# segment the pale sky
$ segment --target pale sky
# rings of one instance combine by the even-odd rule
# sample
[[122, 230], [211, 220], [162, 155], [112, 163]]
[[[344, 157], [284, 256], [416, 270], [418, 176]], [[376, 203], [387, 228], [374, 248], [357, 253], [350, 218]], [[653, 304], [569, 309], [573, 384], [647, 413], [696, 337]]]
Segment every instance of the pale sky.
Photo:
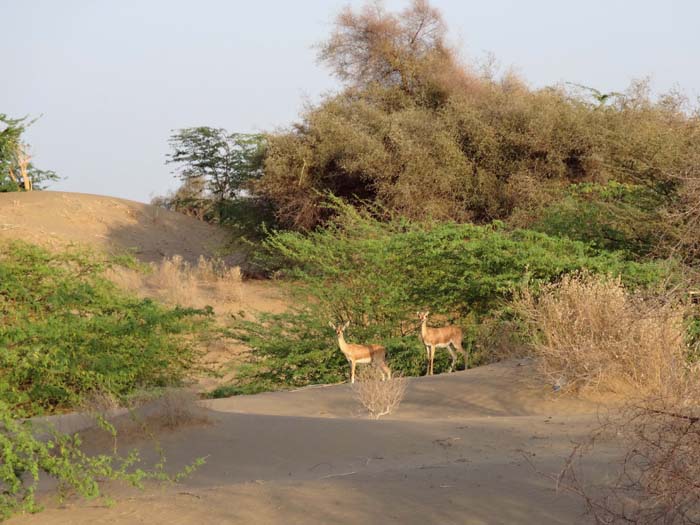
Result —
[[[43, 115], [26, 133], [37, 167], [54, 170], [65, 180], [52, 184], [51, 189], [111, 195], [146, 202], [178, 185], [165, 161], [171, 130], [203, 124], [240, 132], [264, 131], [286, 126], [296, 119], [304, 103], [339, 87], [328, 70], [317, 64], [313, 46], [329, 34], [333, 17], [343, 5], [361, 6], [361, 1], [311, 0], [0, 0], [1, 53], [0, 58], [0, 112], [14, 117]], [[492, 52], [504, 68], [512, 67], [534, 87], [570, 81], [607, 91], [623, 91], [632, 79], [651, 76], [654, 90], [662, 92], [676, 86], [693, 99], [700, 97], [700, 2], [693, 0], [432, 0], [445, 16], [453, 41], [467, 60], [480, 59]], [[407, 2], [393, 0], [384, 2], [389, 9], [403, 8]]]

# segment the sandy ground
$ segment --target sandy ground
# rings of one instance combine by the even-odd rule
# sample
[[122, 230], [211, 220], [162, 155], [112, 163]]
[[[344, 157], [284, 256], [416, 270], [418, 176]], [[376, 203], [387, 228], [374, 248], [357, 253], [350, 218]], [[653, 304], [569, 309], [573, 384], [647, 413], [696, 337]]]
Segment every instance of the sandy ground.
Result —
[[[112, 485], [109, 490], [117, 503], [111, 507], [97, 502], [70, 501], [62, 506], [46, 498], [47, 510], [39, 515], [15, 517], [9, 524], [59, 524], [332, 523], [561, 524], [584, 523], [581, 502], [566, 493], [557, 493], [551, 480], [535, 472], [524, 454], [543, 472], [557, 473], [572, 445], [596, 425], [598, 408], [594, 404], [557, 397], [532, 383], [532, 364], [513, 361], [452, 374], [410, 379], [406, 399], [396, 413], [378, 421], [369, 420], [355, 402], [349, 384], [207, 401], [208, 422], [159, 435], [171, 468], [181, 467], [196, 457], [207, 457], [206, 464], [180, 484], [164, 486], [149, 485], [143, 492]], [[609, 460], [604, 449], [595, 456], [591, 472], [594, 479], [603, 476]], [[139, 446], [150, 461], [155, 459], [149, 443], [133, 439], [124, 447]]]
[[207, 253], [211, 254], [225, 248], [227, 238], [223, 231], [189, 217], [146, 204], [110, 197], [76, 193], [41, 191], [24, 193], [0, 193], [0, 238], [20, 238], [30, 242], [57, 248], [74, 243], [114, 252], [132, 251], [141, 261], [158, 261], [165, 256], [179, 255], [194, 262], [200, 254]]

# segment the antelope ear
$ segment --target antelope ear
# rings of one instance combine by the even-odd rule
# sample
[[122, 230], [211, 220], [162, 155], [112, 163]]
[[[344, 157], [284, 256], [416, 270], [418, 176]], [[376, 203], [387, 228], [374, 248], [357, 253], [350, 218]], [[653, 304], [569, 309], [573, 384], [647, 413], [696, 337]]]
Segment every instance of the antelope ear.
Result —
[[344, 331], [350, 324], [350, 320], [349, 320], [344, 324], [343, 329]]
[[329, 322], [330, 327], [334, 329], [335, 330], [336, 328], [334, 324], [330, 321]]

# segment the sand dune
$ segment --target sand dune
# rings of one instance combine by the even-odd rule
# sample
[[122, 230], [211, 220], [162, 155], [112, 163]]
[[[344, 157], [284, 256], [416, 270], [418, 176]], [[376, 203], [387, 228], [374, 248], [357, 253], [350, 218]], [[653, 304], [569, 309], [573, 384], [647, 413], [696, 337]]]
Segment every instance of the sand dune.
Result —
[[0, 238], [19, 238], [34, 243], [58, 249], [71, 243], [85, 245], [108, 251], [122, 252], [129, 249], [140, 260], [148, 262], [158, 261], [165, 257], [179, 255], [194, 262], [200, 254], [213, 255], [226, 246], [227, 236], [222, 230], [192, 218], [147, 204], [110, 197], [76, 193], [42, 191], [23, 193], [0, 193]]

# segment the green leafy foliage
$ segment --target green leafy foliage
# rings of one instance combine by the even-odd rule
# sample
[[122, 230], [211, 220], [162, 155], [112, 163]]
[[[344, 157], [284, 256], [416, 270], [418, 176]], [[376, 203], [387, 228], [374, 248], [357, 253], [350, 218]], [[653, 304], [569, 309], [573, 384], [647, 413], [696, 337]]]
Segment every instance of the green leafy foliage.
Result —
[[[208, 326], [208, 312], [203, 310], [172, 309], [124, 294], [101, 275], [110, 264], [135, 265], [133, 260], [123, 256], [110, 261], [91, 253], [74, 250], [56, 254], [23, 242], [0, 243], [0, 521], [16, 512], [40, 510], [34, 497], [40, 475], [56, 479], [61, 496], [73, 493], [88, 498], [100, 497], [100, 483], [106, 479], [120, 480], [139, 487], [145, 479], [173, 481], [187, 474], [203, 462], [198, 460], [177, 475], [166, 474], [164, 456], [154, 468], [141, 468], [138, 454], [134, 451], [125, 456], [114, 454], [87, 455], [82, 451], [80, 438], [37, 427], [23, 418], [38, 414], [52, 413], [80, 406], [86, 396], [101, 394], [124, 399], [139, 389], [179, 384], [196, 365], [197, 352], [186, 339], [194, 333], [202, 333]], [[116, 438], [115, 429], [102, 420], [102, 426]]]
[[178, 175], [183, 182], [200, 182], [202, 191], [209, 193], [216, 201], [235, 199], [248, 181], [260, 175], [264, 150], [264, 136], [256, 134], [230, 133], [223, 129], [203, 126], [199, 127], [181, 129], [171, 136], [169, 143], [172, 149], [168, 162], [179, 165]]
[[[5, 114], [0, 113], [0, 192], [19, 191], [23, 189], [19, 178], [18, 157], [18, 148], [26, 148], [21, 136], [34, 121], [27, 122], [27, 117], [15, 119], [9, 117]], [[30, 161], [26, 167], [28, 175], [32, 182], [33, 189], [38, 190], [43, 188], [44, 183], [58, 179], [57, 175], [52, 171], [38, 169]]]
[[230, 133], [223, 129], [207, 127], [183, 128], [172, 135], [169, 142], [172, 150], [168, 157], [168, 163], [178, 165], [177, 174], [182, 181], [181, 187], [168, 195], [154, 198], [153, 204], [189, 215], [205, 221], [227, 227], [235, 237], [261, 238], [263, 223], [274, 224], [274, 218], [269, 202], [251, 194], [251, 183], [262, 175], [263, 164], [266, 151], [266, 139], [264, 135], [258, 134]]
[[532, 228], [550, 235], [580, 240], [600, 249], [625, 251], [634, 256], [641, 257], [652, 255], [654, 251], [663, 241], [662, 237], [665, 233], [660, 212], [663, 202], [658, 193], [640, 185], [619, 183], [612, 181], [604, 185], [592, 183], [575, 184], [570, 186], [566, 195], [546, 208], [538, 221], [533, 224]]
[[[488, 226], [451, 223], [414, 223], [401, 218], [382, 222], [366, 212], [334, 200], [334, 218], [323, 228], [305, 234], [287, 231], [273, 232], [264, 243], [266, 251], [259, 262], [291, 280], [295, 303], [302, 306], [298, 311], [274, 316], [263, 316], [258, 322], [240, 321], [234, 326], [234, 335], [254, 349], [255, 361], [239, 375], [240, 384], [270, 387], [297, 386], [320, 382], [334, 382], [345, 376], [344, 357], [338, 349], [333, 331], [327, 325], [329, 321], [352, 320], [347, 339], [352, 342], [385, 344], [390, 366], [406, 375], [418, 375], [425, 371], [425, 351], [418, 337], [416, 310], [429, 309], [434, 315], [434, 322], [455, 322], [465, 330], [464, 346], [472, 352], [468, 367], [487, 361], [489, 356], [480, 343], [487, 338], [486, 328], [496, 322], [513, 322], [507, 307], [509, 300], [525, 285], [534, 288], [584, 268], [596, 273], [619, 275], [630, 287], [651, 287], [670, 271], [669, 263], [641, 263], [629, 260], [624, 253], [600, 251], [585, 243], [527, 230], [510, 231], [498, 222]], [[437, 371], [448, 364], [447, 353], [438, 353]]]
[[[51, 431], [49, 438], [37, 439], [37, 429], [28, 421], [18, 421], [11, 406], [0, 399], [0, 449], [2, 456], [0, 463], [0, 522], [18, 511], [36, 512], [42, 509], [34, 499], [40, 476], [46, 474], [57, 481], [59, 494], [62, 498], [72, 493], [90, 499], [101, 497], [100, 483], [106, 479], [123, 481], [140, 488], [145, 480], [176, 481], [189, 474], [205, 461], [198, 459], [174, 476], [164, 471], [165, 463], [164, 456], [154, 468], [146, 469], [139, 467], [140, 459], [136, 450], [125, 456], [100, 454], [92, 456], [85, 454], [81, 449], [81, 441], [78, 435], [71, 436]], [[105, 422], [101, 423], [113, 435], [115, 429]]]
[[0, 244], [0, 396], [11, 408], [15, 416], [27, 416], [58, 411], [78, 406], [85, 395], [97, 392], [120, 398], [139, 388], [178, 384], [195, 365], [197, 352], [187, 340], [188, 335], [206, 327], [207, 311], [176, 308], [168, 309], [152, 301], [126, 295], [101, 276], [107, 262], [91, 254], [77, 251], [55, 254], [25, 243]]

